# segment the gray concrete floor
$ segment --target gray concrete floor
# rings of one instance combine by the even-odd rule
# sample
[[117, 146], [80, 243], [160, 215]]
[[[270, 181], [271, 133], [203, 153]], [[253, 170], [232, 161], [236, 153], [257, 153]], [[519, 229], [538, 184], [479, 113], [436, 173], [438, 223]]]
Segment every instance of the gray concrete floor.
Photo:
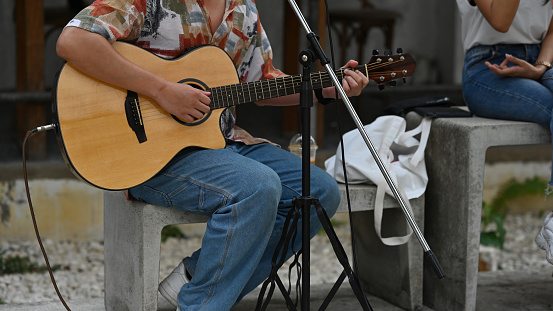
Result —
[[[476, 310], [481, 311], [527, 310], [540, 311], [553, 310], [553, 268], [548, 270], [540, 271], [505, 272], [501, 271], [491, 272], [484, 272], [479, 274]], [[333, 311], [357, 311], [362, 309], [350, 286], [344, 283], [326, 310]], [[60, 302], [43, 303], [24, 305], [0, 305], [0, 311], [44, 311], [65, 310]], [[68, 305], [74, 311], [105, 311], [103, 299], [88, 300], [69, 301]], [[311, 286], [311, 297], [310, 302], [312, 310], [317, 310], [331, 288], [331, 284]], [[399, 311], [403, 310], [390, 303], [369, 295], [367, 297], [373, 310], [378, 311]], [[259, 292], [255, 290], [231, 311], [249, 311], [254, 310]], [[274, 295], [268, 308], [269, 311], [286, 310], [285, 301], [277, 290]], [[158, 311], [165, 311], [174, 310], [164, 300], [160, 299]], [[425, 307], [422, 311], [432, 311], [432, 309]]]

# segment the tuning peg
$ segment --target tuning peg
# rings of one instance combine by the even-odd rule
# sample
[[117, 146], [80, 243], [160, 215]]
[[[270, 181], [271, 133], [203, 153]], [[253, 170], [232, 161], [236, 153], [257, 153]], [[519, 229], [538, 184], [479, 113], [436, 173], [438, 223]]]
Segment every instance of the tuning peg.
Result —
[[388, 56], [392, 54], [391, 50], [389, 49], [387, 49], [383, 52], [385, 53], [383, 54]]
[[396, 81], [394, 80], [392, 81], [391, 82], [390, 80], [389, 85], [392, 87], [396, 86]]
[[404, 77], [402, 79], [404, 84], [405, 82], [406, 84], [406, 78]]
[[402, 48], [397, 48], [397, 54], [403, 54], [403, 52]]
[[379, 84], [378, 87], [378, 88], [380, 91], [384, 90], [385, 86], [383, 84]]
[[379, 51], [375, 49], [372, 51], [372, 55], [375, 56], [379, 54]]

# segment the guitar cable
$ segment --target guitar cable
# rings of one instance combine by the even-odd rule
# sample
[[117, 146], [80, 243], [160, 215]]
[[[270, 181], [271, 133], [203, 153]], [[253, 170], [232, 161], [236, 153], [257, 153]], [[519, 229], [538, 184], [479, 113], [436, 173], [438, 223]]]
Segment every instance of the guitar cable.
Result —
[[59, 290], [56, 282], [44, 247], [40, 236], [31, 199], [29, 188], [27, 172], [26, 163], [26, 148], [27, 140], [35, 134], [38, 133], [47, 131], [52, 130], [56, 128], [55, 124], [48, 124], [50, 125], [42, 126], [38, 127], [30, 131], [28, 131], [24, 139], [22, 148], [23, 170], [26, 193], [30, 211], [35, 233], [50, 276], [51, 281], [53, 285], [57, 295], [61, 302], [64, 306], [67, 311], [72, 311], [66, 303]]

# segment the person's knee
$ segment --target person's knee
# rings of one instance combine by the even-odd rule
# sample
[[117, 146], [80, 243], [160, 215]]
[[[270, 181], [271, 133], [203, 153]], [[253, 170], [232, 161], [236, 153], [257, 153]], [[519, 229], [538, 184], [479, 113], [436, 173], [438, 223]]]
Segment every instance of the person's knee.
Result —
[[337, 183], [334, 178], [328, 174], [324, 173], [317, 177], [312, 184], [312, 196], [319, 199], [320, 203], [326, 211], [330, 218], [335, 214], [337, 210], [341, 200], [341, 196], [339, 188]]
[[273, 174], [267, 174], [263, 175], [263, 178], [259, 179], [257, 183], [257, 191], [256, 195], [268, 205], [274, 208], [275, 214], [282, 195], [282, 185], [279, 176], [273, 171], [270, 172]]
[[266, 212], [274, 211], [275, 215], [282, 193], [282, 188], [279, 176], [272, 170], [266, 169], [267, 170], [258, 171], [247, 176], [245, 176], [243, 181], [236, 181], [243, 183], [242, 191], [236, 199], [243, 200], [247, 200], [251, 202], [252, 207], [256, 205], [263, 205]]

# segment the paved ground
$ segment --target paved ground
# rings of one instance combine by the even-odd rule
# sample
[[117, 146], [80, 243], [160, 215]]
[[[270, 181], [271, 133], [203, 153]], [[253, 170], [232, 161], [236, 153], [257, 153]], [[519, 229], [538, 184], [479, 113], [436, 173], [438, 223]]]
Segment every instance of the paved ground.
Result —
[[[476, 311], [483, 311], [527, 310], [540, 311], [553, 310], [553, 268], [545, 271], [507, 272], [498, 271], [494, 272], [485, 272], [479, 274], [477, 301]], [[326, 310], [333, 311], [354, 311], [363, 310], [348, 285], [343, 285]], [[60, 302], [45, 303], [28, 305], [0, 305], [0, 311], [44, 311], [65, 310]], [[69, 301], [68, 304], [73, 311], [105, 311], [102, 299], [82, 301]], [[331, 286], [327, 285], [317, 285], [311, 287], [311, 310], [317, 310]], [[367, 296], [372, 309], [376, 311], [402, 311], [388, 302], [372, 296]], [[250, 311], [255, 309], [258, 292], [253, 292], [231, 311]], [[286, 310], [284, 299], [277, 291], [269, 306], [268, 311], [277, 311]], [[168, 311], [173, 310], [165, 301], [160, 300], [158, 311]], [[425, 307], [422, 311], [431, 311], [432, 309]]]

